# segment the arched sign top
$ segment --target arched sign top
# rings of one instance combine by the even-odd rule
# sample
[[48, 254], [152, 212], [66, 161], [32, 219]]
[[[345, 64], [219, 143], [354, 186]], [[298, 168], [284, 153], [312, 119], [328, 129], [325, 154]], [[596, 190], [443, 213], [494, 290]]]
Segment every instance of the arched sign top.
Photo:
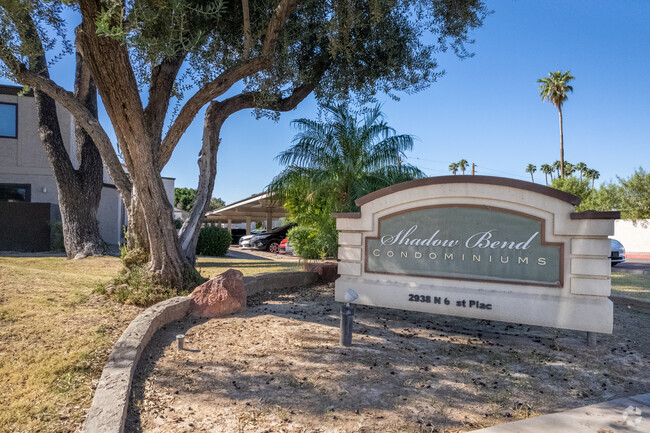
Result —
[[503, 186], [525, 190], [541, 194], [561, 200], [576, 206], [580, 204], [581, 198], [572, 194], [553, 188], [542, 185], [520, 180], [508, 178], [491, 176], [467, 175], [450, 175], [418, 179], [393, 185], [376, 191], [359, 198], [355, 202], [358, 207], [384, 196], [409, 189], [432, 185], [447, 184], [477, 184]]

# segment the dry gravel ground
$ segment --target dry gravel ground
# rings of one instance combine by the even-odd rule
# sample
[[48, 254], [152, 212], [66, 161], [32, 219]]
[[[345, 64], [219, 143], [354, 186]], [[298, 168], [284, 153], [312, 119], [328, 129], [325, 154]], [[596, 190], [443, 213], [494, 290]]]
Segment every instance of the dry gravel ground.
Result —
[[[333, 289], [323, 286], [261, 294], [250, 299], [248, 313], [212, 320], [188, 319], [173, 323], [158, 332], [144, 353], [135, 382], [126, 431], [169, 432], [453, 432], [464, 431], [650, 391], [650, 312], [644, 303], [616, 305], [614, 335], [601, 337], [596, 348], [584, 345], [585, 333], [366, 307], [357, 310], [353, 348], [338, 347], [339, 329], [338, 305], [333, 302]], [[174, 336], [180, 333], [186, 334], [185, 351], [175, 350]]]

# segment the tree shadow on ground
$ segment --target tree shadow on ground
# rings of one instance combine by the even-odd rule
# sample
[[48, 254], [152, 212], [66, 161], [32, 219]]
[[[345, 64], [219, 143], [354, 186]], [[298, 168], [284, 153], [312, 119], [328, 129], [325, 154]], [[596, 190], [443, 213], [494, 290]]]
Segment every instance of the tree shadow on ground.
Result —
[[[262, 413], [270, 407], [280, 407], [290, 412], [326, 419], [372, 413], [399, 412], [413, 425], [445, 425], [476, 407], [493, 407], [475, 416], [488, 419], [487, 425], [558, 408], [575, 407], [646, 390], [650, 384], [648, 353], [648, 336], [640, 348], [624, 336], [629, 330], [617, 328], [613, 336], [601, 336], [599, 346], [590, 348], [584, 345], [584, 333], [529, 326], [442, 316], [372, 307], [358, 307], [353, 348], [338, 347], [338, 304], [334, 303], [331, 291], [303, 289], [295, 291], [280, 291], [251, 297], [248, 313], [208, 321], [190, 318], [169, 325], [158, 333], [143, 355], [135, 382], [129, 413], [129, 432], [141, 429], [137, 401], [144, 401], [146, 382], [164, 356], [166, 372], [155, 377], [157, 388], [178, 392], [179, 398], [191, 394], [198, 404], [211, 404], [205, 398], [227, 402], [244, 410]], [[169, 348], [177, 333], [193, 334], [192, 345], [206, 354], [197, 361], [183, 356], [170, 357]], [[254, 326], [259, 332], [241, 331], [247, 326]], [[481, 421], [470, 420], [474, 428], [481, 427]], [[537, 402], [549, 398], [550, 402], [540, 407]], [[621, 308], [617, 315], [631, 313]]]

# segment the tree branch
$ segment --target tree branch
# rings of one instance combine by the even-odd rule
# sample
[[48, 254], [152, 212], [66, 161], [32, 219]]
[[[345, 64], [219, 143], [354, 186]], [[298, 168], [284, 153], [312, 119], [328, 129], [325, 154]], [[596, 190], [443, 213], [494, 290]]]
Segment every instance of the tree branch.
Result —
[[247, 59], [250, 53], [251, 37], [250, 20], [249, 5], [248, 0], [241, 0], [242, 5], [243, 25], [244, 35], [243, 54], [243, 58]]
[[64, 89], [49, 79], [30, 72], [14, 58], [20, 66], [14, 74], [20, 83], [28, 85], [45, 93], [58, 102], [72, 114], [78, 124], [83, 127], [95, 143], [111, 177], [124, 200], [128, 204], [131, 199], [131, 181], [123, 169], [110, 140], [102, 126], [83, 103], [76, 98], [73, 93]]
[[152, 69], [152, 75], [149, 90], [149, 94], [148, 103], [144, 110], [144, 116], [152, 137], [154, 137], [156, 142], [160, 142], [166, 114], [177, 75], [185, 59], [185, 55], [183, 54], [171, 59], [164, 59], [161, 63]]
[[199, 111], [204, 105], [223, 94], [239, 81], [269, 67], [272, 63], [274, 50], [280, 33], [286, 24], [289, 17], [295, 10], [299, 0], [282, 0], [274, 12], [268, 24], [261, 56], [256, 57], [222, 73], [214, 80], [206, 84], [189, 99], [180, 111], [164, 139], [157, 157], [157, 167], [160, 171], [167, 163], [176, 145]]

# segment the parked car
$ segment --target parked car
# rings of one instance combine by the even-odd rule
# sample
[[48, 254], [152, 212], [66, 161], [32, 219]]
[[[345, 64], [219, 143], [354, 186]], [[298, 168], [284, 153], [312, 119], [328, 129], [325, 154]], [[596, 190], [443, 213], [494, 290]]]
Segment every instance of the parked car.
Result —
[[251, 244], [250, 240], [251, 240], [253, 236], [260, 234], [266, 233], [266, 231], [262, 230], [253, 230], [250, 235], [245, 235], [240, 237], [238, 243], [240, 247], [245, 248], [251, 248]]
[[250, 239], [246, 239], [242, 238], [243, 241], [239, 241], [242, 248], [248, 248], [260, 250], [267, 250], [276, 254], [279, 250], [279, 243], [286, 237], [288, 230], [295, 226], [297, 224], [293, 223], [280, 227], [278, 227], [268, 232], [253, 235]]
[[611, 261], [611, 266], [616, 266], [616, 265], [625, 261], [625, 249], [623, 245], [618, 241], [614, 239], [610, 239], [611, 243], [611, 253], [610, 257]]
[[279, 251], [277, 251], [281, 254], [293, 255], [293, 250], [290, 243], [289, 244], [288, 238], [284, 238], [281, 242], [279, 246]]

